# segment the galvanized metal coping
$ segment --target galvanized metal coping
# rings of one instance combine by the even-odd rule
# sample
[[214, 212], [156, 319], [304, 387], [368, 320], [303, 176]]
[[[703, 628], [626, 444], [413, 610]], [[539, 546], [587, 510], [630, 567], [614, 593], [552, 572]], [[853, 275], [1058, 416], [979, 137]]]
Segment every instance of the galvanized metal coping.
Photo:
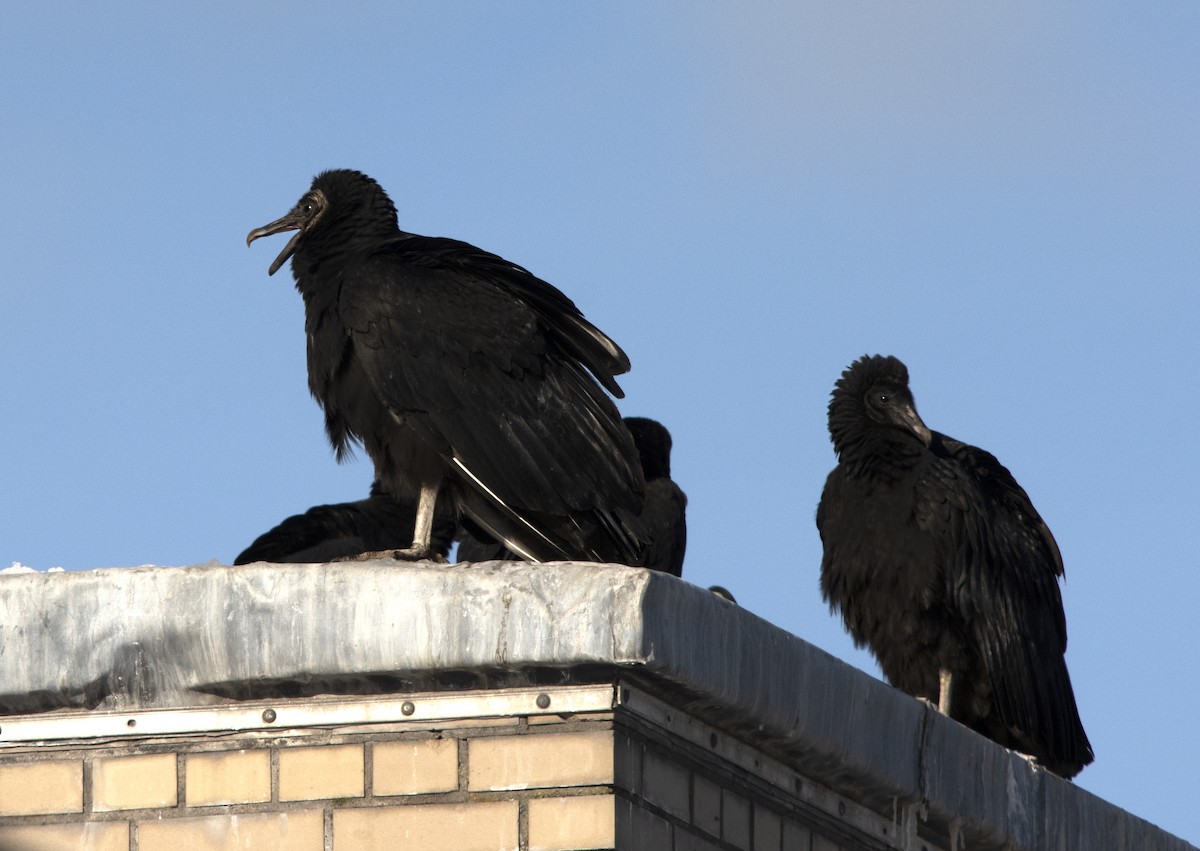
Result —
[[190, 709], [163, 709], [127, 712], [50, 713], [0, 718], [0, 753], [5, 746], [78, 740], [113, 740], [195, 734], [242, 732], [293, 732], [311, 728], [340, 728], [402, 723], [423, 725], [468, 719], [611, 712], [617, 702], [615, 685], [528, 689], [508, 689], [444, 693], [438, 692], [414, 694], [402, 697], [334, 698], [256, 702], [250, 704]]
[[880, 813], [898, 803], [921, 805], [930, 820], [960, 832], [969, 846], [1084, 851], [1105, 847], [1181, 850], [1194, 847], [1034, 766], [901, 693], [704, 589], [664, 574], [615, 565], [490, 563], [451, 566], [377, 563], [126, 569], [0, 576], [0, 731], [33, 723], [32, 715], [64, 709], [74, 723], [110, 712], [100, 724], [153, 726], [151, 710], [248, 712], [239, 723], [281, 724], [279, 698], [320, 694], [357, 695], [389, 693], [388, 710], [403, 713], [407, 694], [472, 689], [527, 688], [536, 706], [539, 683], [630, 681]]

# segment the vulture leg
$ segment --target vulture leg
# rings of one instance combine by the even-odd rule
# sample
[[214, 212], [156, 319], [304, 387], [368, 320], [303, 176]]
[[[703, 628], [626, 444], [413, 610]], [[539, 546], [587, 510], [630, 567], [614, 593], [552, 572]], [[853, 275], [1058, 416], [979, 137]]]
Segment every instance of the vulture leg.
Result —
[[939, 670], [939, 699], [938, 708], [942, 715], [950, 716], [952, 701], [952, 694], [953, 676], [951, 671], [943, 668]]
[[394, 557], [398, 559], [440, 559], [431, 546], [431, 538], [435, 505], [441, 482], [436, 480], [423, 482], [420, 490], [412, 545], [408, 548], [396, 551]]
[[431, 560], [441, 562], [447, 561], [435, 549], [431, 543], [435, 504], [440, 488], [440, 479], [422, 482], [418, 501], [412, 546], [404, 549], [366, 552], [344, 560], [351, 561], [362, 561], [385, 558], [408, 561]]

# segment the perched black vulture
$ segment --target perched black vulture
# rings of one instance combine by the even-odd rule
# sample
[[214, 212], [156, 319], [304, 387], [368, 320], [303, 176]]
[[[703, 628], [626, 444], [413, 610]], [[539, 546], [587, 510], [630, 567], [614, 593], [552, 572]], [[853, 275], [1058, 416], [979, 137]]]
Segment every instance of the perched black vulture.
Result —
[[354, 170], [323, 171], [289, 214], [248, 234], [247, 241], [284, 231], [297, 231], [268, 270], [273, 274], [288, 258], [306, 309], [309, 388], [324, 410], [327, 434], [340, 460], [359, 442], [371, 457], [382, 489], [401, 501], [418, 505], [411, 547], [388, 554], [403, 558], [425, 558], [435, 554], [430, 539], [433, 519], [464, 515], [516, 553], [529, 560], [580, 559], [633, 563], [640, 555], [643, 479], [632, 440], [605, 390], [622, 395], [614, 377], [630, 368], [625, 352], [587, 320], [564, 294], [519, 266], [460, 241], [401, 232], [394, 205], [376, 181]]
[[[672, 441], [668, 430], [659, 422], [648, 418], [626, 417], [624, 422], [631, 434], [638, 453], [646, 484], [644, 506], [640, 519], [645, 529], [646, 547], [637, 565], [681, 576], [686, 546], [686, 495], [670, 477], [670, 456]], [[456, 558], [460, 562], [473, 562], [500, 559], [514, 559], [514, 555], [502, 545], [464, 524], [459, 531], [459, 547]]]
[[686, 547], [686, 494], [671, 478], [670, 457], [672, 446], [671, 435], [662, 424], [652, 419], [637, 417], [626, 417], [624, 421], [632, 436], [639, 455], [642, 470], [646, 483], [645, 501], [641, 519], [646, 530], [647, 546], [641, 565], [681, 577]]
[[841, 375], [829, 404], [829, 428], [839, 463], [828, 477], [816, 517], [824, 548], [820, 589], [833, 610], [839, 610], [856, 645], [869, 647], [892, 685], [937, 704], [940, 710], [1001, 744], [1030, 755], [1049, 770], [1069, 779], [1094, 759], [1080, 720], [1065, 660], [1066, 626], [1058, 581], [1064, 569], [1057, 544], [1023, 489], [992, 454], [928, 429], [917, 414], [904, 364], [894, 357], [863, 356]]
[[[410, 544], [416, 513], [414, 506], [402, 504], [387, 494], [374, 481], [368, 498], [354, 502], [315, 506], [303, 513], [291, 516], [260, 536], [234, 560], [234, 566], [256, 562], [293, 563], [325, 562], [357, 556], [361, 553], [403, 548]], [[433, 526], [431, 544], [435, 553], [444, 558], [447, 554], [455, 533], [455, 524], [439, 519]]]

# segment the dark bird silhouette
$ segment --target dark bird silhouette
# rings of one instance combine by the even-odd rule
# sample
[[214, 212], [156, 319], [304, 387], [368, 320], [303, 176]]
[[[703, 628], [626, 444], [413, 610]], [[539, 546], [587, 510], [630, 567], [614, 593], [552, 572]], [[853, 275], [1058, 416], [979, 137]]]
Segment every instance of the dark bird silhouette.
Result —
[[[291, 516], [260, 536], [233, 561], [234, 566], [256, 562], [295, 563], [325, 562], [357, 556], [362, 553], [402, 548], [409, 545], [416, 515], [415, 507], [399, 503], [374, 482], [368, 498], [354, 502], [315, 506], [300, 514]], [[455, 534], [455, 524], [443, 520], [434, 522], [430, 543], [435, 553], [444, 559]]]
[[646, 530], [647, 546], [641, 562], [644, 566], [681, 577], [686, 547], [686, 512], [687, 498], [683, 490], [671, 479], [670, 458], [673, 442], [669, 431], [660, 423], [651, 419], [638, 417], [626, 417], [624, 421], [631, 434], [638, 453], [646, 485], [645, 500], [641, 519]]
[[1093, 761], [1093, 752], [1080, 720], [1064, 656], [1068, 636], [1058, 582], [1064, 568], [1057, 543], [1023, 489], [992, 454], [928, 429], [917, 414], [904, 364], [894, 357], [863, 356], [841, 375], [829, 405], [829, 430], [840, 463], [828, 476], [816, 517], [824, 548], [820, 589], [833, 610], [839, 610], [856, 645], [869, 647], [892, 685], [937, 704], [940, 710], [1006, 747], [1022, 751], [1056, 774], [1069, 778]]
[[709, 586], [708, 590], [716, 596], [735, 604], [737, 603], [736, 599], [730, 591], [722, 586], [718, 585]]
[[563, 293], [515, 264], [460, 241], [401, 232], [394, 205], [376, 181], [354, 170], [323, 171], [287, 216], [250, 232], [246, 242], [284, 231], [296, 231], [269, 269], [272, 275], [288, 258], [306, 309], [309, 388], [324, 410], [327, 433], [340, 461], [359, 443], [374, 461], [376, 477], [385, 492], [417, 507], [412, 546], [387, 554], [406, 559], [435, 555], [430, 539], [434, 519], [464, 515], [511, 550], [530, 560], [581, 559], [631, 563], [640, 555], [643, 479], [632, 440], [605, 390], [622, 395], [614, 377], [630, 369], [626, 354], [591, 323]]
[[[646, 483], [644, 506], [640, 519], [645, 530], [646, 547], [637, 565], [681, 576], [686, 546], [686, 494], [670, 477], [670, 457], [672, 441], [669, 431], [659, 422], [648, 418], [626, 417], [624, 421], [636, 446]], [[516, 556], [499, 543], [464, 524], [459, 530], [459, 547], [456, 558], [460, 563], [493, 560], [511, 560]]]
[[458, 545], [455, 558], [457, 563], [475, 563], [496, 560], [509, 561], [520, 560], [520, 557], [467, 521], [460, 524], [457, 533]]

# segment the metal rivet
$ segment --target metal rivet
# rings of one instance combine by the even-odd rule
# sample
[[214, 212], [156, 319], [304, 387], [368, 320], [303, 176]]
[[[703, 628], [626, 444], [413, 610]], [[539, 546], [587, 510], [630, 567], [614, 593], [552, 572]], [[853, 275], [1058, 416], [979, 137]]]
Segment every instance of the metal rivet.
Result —
[[265, 709], [262, 714], [262, 720], [266, 723], [270, 724], [276, 720], [277, 716], [276, 712], [272, 709]]
[[409, 701], [405, 701], [401, 707], [402, 714], [406, 716], [410, 716], [414, 714], [415, 710], [415, 706], [413, 702]]
[[542, 693], [537, 696], [536, 700], [536, 704], [539, 708], [544, 709], [549, 708], [551, 701], [549, 694]]
[[136, 719], [127, 719], [127, 727], [131, 728], [136, 726]]
[[846, 811], [846, 805], [844, 801], [838, 801], [838, 808], [839, 816], [844, 816]]

